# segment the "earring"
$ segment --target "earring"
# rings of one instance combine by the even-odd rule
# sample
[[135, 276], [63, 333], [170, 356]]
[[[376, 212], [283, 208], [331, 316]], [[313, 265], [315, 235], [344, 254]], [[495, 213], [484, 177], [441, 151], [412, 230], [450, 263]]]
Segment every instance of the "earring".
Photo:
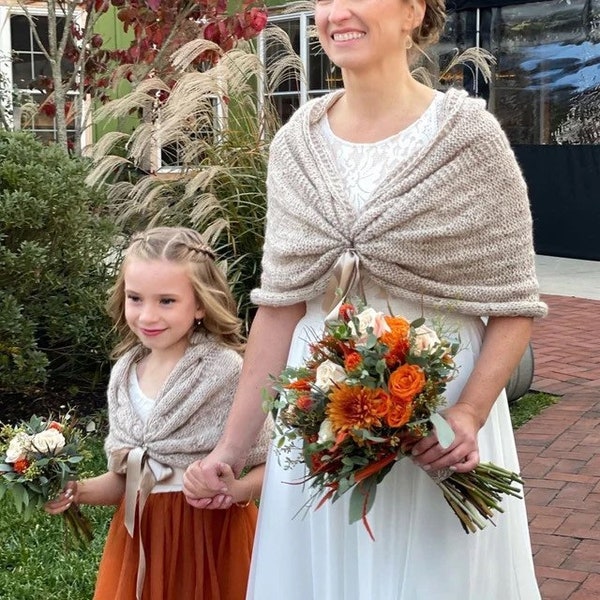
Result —
[[406, 50], [410, 50], [413, 46], [413, 40], [411, 35], [408, 35], [405, 42], [405, 46]]
[[196, 329], [199, 329], [202, 324], [202, 319], [200, 318], [198, 319], [196, 319], [195, 323]]

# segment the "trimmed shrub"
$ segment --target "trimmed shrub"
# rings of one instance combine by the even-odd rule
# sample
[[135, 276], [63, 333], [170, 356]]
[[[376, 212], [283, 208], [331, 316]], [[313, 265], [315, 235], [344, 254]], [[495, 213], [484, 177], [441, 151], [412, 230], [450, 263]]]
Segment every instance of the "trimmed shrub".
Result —
[[0, 390], [25, 393], [44, 384], [73, 393], [92, 389], [99, 383], [104, 384], [108, 369], [110, 323], [104, 309], [107, 288], [110, 282], [110, 265], [107, 260], [116, 228], [106, 215], [107, 203], [104, 193], [85, 184], [89, 162], [71, 158], [58, 147], [44, 145], [26, 132], [0, 132]]

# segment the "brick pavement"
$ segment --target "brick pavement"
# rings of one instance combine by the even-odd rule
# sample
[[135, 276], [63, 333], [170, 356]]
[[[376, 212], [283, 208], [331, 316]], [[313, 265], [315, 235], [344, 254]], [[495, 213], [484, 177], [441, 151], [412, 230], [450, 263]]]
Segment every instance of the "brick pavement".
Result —
[[535, 323], [533, 337], [535, 365], [532, 389], [562, 395], [561, 400], [521, 427], [516, 434], [522, 472], [526, 481], [526, 497], [535, 565], [543, 600], [600, 600], [600, 356], [598, 341], [600, 337], [600, 301], [560, 296], [543, 296], [551, 311], [548, 317]]

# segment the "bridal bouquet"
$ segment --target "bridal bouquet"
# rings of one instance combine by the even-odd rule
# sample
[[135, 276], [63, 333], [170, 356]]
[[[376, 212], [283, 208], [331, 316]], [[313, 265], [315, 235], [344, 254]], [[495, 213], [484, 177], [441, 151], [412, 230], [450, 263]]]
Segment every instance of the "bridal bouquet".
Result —
[[[70, 424], [70, 413], [58, 421], [32, 416], [30, 420], [14, 425], [2, 425], [0, 432], [0, 498], [9, 492], [19, 513], [28, 521], [34, 511], [61, 492], [67, 482], [76, 478], [77, 466], [83, 458], [82, 453], [82, 440], [74, 425]], [[84, 547], [92, 538], [91, 526], [76, 505], [72, 504], [63, 514], [68, 529], [72, 532], [74, 543]]]
[[[322, 338], [311, 344], [311, 357], [299, 368], [288, 367], [274, 382], [276, 397], [266, 397], [266, 407], [278, 415], [278, 447], [288, 454], [288, 467], [303, 461], [307, 468], [307, 477], [300, 483], [308, 483], [315, 491], [307, 506], [318, 500], [317, 508], [327, 501], [336, 501], [343, 493], [350, 492], [350, 523], [361, 520], [373, 538], [366, 516], [375, 501], [377, 487], [398, 459], [408, 455], [415, 442], [435, 430], [441, 446], [449, 447], [455, 435], [438, 410], [445, 405], [444, 392], [447, 384], [456, 374], [454, 359], [459, 345], [442, 338], [421, 319], [410, 323], [401, 316], [387, 316], [369, 307], [341, 304], [338, 320], [327, 322]], [[496, 511], [503, 512], [499, 502], [504, 494], [520, 497], [521, 480], [517, 474], [491, 464], [480, 464], [470, 473], [458, 473], [448, 470], [430, 474], [467, 533], [483, 529]], [[301, 459], [290, 458], [295, 447], [301, 451]]]

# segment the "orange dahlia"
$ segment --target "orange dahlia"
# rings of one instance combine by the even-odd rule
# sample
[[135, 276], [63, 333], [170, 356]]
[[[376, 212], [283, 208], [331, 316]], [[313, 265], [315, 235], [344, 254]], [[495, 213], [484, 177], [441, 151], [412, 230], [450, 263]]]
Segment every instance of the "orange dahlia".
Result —
[[388, 348], [388, 352], [385, 357], [386, 362], [388, 366], [397, 364], [403, 361], [409, 348], [409, 339], [410, 325], [408, 321], [401, 317], [386, 316], [385, 321], [391, 330], [381, 335], [381, 340]]
[[334, 432], [347, 431], [354, 429], [368, 429], [374, 426], [381, 426], [381, 418], [387, 414], [389, 398], [385, 391], [379, 388], [373, 389], [360, 386], [351, 386], [342, 383], [335, 387], [330, 396], [330, 401], [327, 407], [327, 415], [331, 421]]

